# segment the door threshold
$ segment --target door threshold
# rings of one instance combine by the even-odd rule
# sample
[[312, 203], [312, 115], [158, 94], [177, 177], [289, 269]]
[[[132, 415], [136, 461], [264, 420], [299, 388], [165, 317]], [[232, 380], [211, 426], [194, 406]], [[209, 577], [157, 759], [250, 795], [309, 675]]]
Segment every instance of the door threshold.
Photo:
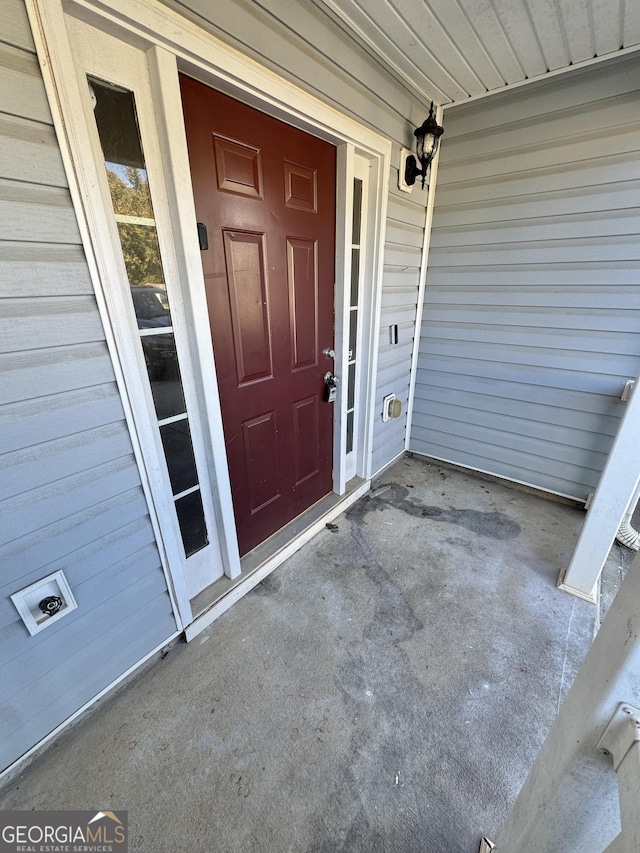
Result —
[[199, 593], [190, 602], [194, 619], [185, 629], [186, 640], [190, 641], [195, 637], [311, 539], [330, 522], [342, 513], [369, 490], [371, 482], [357, 477], [348, 482], [345, 494], [339, 495], [332, 493], [326, 496], [251, 551], [241, 558], [241, 574], [233, 579], [226, 577], [219, 579]]

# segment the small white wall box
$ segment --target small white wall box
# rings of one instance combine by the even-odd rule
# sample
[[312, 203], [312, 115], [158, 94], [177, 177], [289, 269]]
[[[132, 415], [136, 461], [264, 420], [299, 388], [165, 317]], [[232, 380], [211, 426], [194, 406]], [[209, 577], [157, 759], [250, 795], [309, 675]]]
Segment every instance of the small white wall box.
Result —
[[396, 394], [390, 394], [383, 398], [382, 421], [385, 422], [394, 418], [400, 417], [402, 410], [402, 402], [396, 398]]
[[26, 626], [32, 636], [44, 629], [78, 607], [62, 569], [15, 593], [10, 596]]
[[402, 192], [411, 193], [414, 185], [407, 184], [405, 178], [405, 170], [407, 158], [413, 154], [415, 157], [415, 152], [405, 148], [401, 148], [400, 153], [398, 177], [398, 187]]

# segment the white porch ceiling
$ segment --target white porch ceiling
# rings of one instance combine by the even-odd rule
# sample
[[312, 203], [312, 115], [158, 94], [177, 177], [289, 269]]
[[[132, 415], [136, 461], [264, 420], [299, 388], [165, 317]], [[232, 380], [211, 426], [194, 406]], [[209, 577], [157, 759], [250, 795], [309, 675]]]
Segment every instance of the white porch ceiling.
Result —
[[457, 103], [533, 79], [640, 46], [640, 6], [637, 0], [314, 0], [331, 10], [380, 57], [381, 61], [426, 99], [442, 105]]

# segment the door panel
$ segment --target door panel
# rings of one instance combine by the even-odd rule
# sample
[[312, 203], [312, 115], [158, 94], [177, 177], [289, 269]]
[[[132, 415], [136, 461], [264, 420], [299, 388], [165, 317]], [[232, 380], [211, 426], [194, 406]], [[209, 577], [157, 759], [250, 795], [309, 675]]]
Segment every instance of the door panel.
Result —
[[294, 449], [295, 469], [295, 485], [298, 486], [318, 473], [320, 462], [318, 448], [315, 438], [318, 434], [319, 424], [319, 403], [316, 395], [303, 400], [293, 403], [294, 434], [298, 436], [298, 440]]
[[253, 515], [280, 498], [279, 480], [278, 435], [275, 411], [271, 411], [243, 423], [245, 461], [248, 477], [249, 512]]
[[227, 192], [231, 192], [248, 197], [262, 199], [262, 166], [260, 150], [250, 146], [213, 134], [218, 189]]
[[316, 241], [287, 238], [287, 245], [291, 352], [291, 365], [294, 370], [317, 365], [318, 349], [319, 286], [318, 281], [317, 250]]
[[317, 213], [317, 175], [316, 171], [285, 160], [284, 165], [285, 189], [285, 203], [287, 207]]
[[273, 376], [270, 326], [268, 306], [267, 273], [264, 254], [264, 235], [223, 231], [223, 238], [229, 302], [233, 332], [236, 371], [239, 387], [244, 384]]
[[333, 347], [335, 228], [335, 147], [261, 113], [184, 76], [181, 84], [197, 219], [208, 228], [209, 249], [201, 252], [240, 549], [243, 555], [332, 490], [333, 406], [323, 402], [325, 372], [333, 370], [333, 362], [322, 351]]

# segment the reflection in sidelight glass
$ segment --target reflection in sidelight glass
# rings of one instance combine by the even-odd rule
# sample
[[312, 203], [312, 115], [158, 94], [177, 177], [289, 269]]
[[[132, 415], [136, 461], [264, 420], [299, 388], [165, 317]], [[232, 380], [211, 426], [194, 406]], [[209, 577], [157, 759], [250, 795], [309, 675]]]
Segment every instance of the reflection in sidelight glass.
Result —
[[89, 76], [88, 82], [105, 163], [108, 184], [141, 345], [151, 389], [181, 535], [187, 557], [208, 544], [208, 537], [180, 371], [150, 190], [140, 136], [133, 92]]
[[358, 246], [352, 249], [351, 283], [350, 302], [350, 307], [358, 304], [358, 294], [360, 270], [359, 268], [360, 260], [360, 247]]
[[361, 242], [362, 203], [363, 191], [363, 184], [362, 179], [354, 179], [353, 196], [352, 236], [352, 244], [359, 247]]

